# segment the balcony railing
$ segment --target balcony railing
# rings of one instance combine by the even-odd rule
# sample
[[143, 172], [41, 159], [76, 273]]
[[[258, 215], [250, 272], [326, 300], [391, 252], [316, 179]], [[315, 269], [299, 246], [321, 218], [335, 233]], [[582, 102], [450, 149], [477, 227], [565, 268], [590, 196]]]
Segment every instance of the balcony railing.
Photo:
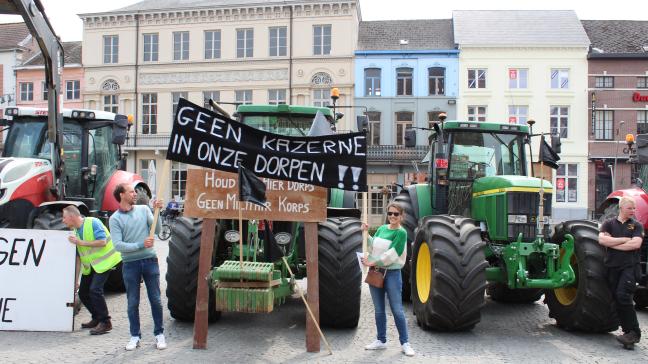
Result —
[[[399, 145], [370, 145], [367, 149], [367, 158], [369, 162], [386, 162], [390, 161], [408, 164], [412, 161], [421, 162], [429, 150], [429, 146], [418, 146], [411, 148]], [[136, 139], [134, 134], [130, 134], [124, 147], [125, 150], [164, 150], [169, 146], [170, 133], [163, 133], [159, 134], [138, 134]]]

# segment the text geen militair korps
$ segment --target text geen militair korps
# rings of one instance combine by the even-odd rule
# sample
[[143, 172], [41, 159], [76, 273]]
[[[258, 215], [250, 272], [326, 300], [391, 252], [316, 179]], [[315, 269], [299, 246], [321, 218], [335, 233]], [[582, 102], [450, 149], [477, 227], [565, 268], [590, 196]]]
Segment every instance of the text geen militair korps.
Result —
[[366, 138], [364, 133], [355, 133], [310, 137], [291, 137], [265, 132], [222, 116], [181, 98], [178, 104], [166, 159], [204, 167], [232, 172], [237, 172], [239, 163], [251, 170], [258, 176], [317, 185], [324, 187], [366, 192]]

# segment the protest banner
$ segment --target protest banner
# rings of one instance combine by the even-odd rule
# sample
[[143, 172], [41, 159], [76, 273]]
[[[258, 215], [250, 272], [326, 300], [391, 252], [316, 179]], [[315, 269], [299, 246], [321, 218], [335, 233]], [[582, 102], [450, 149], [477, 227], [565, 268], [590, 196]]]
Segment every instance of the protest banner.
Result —
[[223, 219], [238, 219], [239, 207], [241, 205], [243, 219], [251, 219], [285, 221], [321, 222], [326, 220], [327, 192], [325, 188], [296, 182], [260, 178], [266, 184], [266, 200], [265, 207], [249, 202], [240, 202], [238, 196], [238, 175], [234, 173], [197, 168], [190, 168], [187, 172], [187, 186], [184, 204], [184, 215], [189, 217]]
[[307, 137], [283, 136], [263, 131], [228, 118], [180, 98], [166, 155], [167, 159], [198, 166], [230, 172], [237, 172], [240, 163], [260, 177], [311, 184], [323, 187], [357, 191], [367, 191], [366, 174], [366, 137], [364, 132]]
[[73, 308], [75, 284], [75, 246], [69, 243], [67, 238], [71, 232], [61, 231], [11, 229], [0, 229], [0, 330], [43, 331], [65, 331], [69, 332], [73, 330]]

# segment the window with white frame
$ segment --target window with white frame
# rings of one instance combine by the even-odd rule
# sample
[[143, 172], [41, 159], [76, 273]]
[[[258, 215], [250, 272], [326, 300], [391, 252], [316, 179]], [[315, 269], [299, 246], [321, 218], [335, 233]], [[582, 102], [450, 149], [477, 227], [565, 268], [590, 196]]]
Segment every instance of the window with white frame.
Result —
[[368, 118], [368, 128], [369, 126], [368, 135], [368, 145], [380, 145], [380, 124], [381, 112], [373, 111], [365, 113]]
[[467, 116], [468, 121], [479, 121], [481, 122], [486, 121], [487, 111], [487, 106], [472, 105], [467, 107], [467, 112], [468, 118]]
[[187, 165], [183, 163], [177, 162], [172, 162], [171, 179], [172, 177], [171, 185], [171, 189], [172, 197], [179, 201], [184, 201], [185, 194], [186, 190], [187, 170]]
[[428, 70], [428, 83], [429, 95], [445, 95], [445, 67], [429, 67]]
[[486, 75], [487, 69], [468, 69], [468, 88], [473, 89], [479, 89], [486, 88]]
[[272, 89], [268, 90], [268, 103], [272, 105], [285, 104], [286, 104], [286, 90], [284, 89]]
[[236, 101], [237, 103], [246, 104], [251, 104], [252, 102], [252, 90], [237, 90], [239, 91], [235, 91], [235, 95]]
[[637, 77], [637, 88], [648, 88], [648, 76], [645, 77], [643, 76], [639, 77]]
[[440, 116], [442, 113], [446, 113], [443, 111], [430, 111], [432, 112], [428, 112], [428, 127], [431, 129], [433, 129], [434, 125], [435, 124], [440, 122]]
[[528, 69], [516, 68], [511, 68], [508, 70], [509, 86], [510, 89], [528, 89]]
[[331, 52], [331, 25], [314, 25], [313, 28], [313, 55], [329, 55]]
[[66, 82], [66, 99], [69, 100], [76, 100], [80, 99], [80, 80], [69, 80], [67, 81]]
[[644, 134], [648, 133], [648, 111], [644, 110], [639, 110], [641, 111], [637, 111], [637, 134]]
[[397, 95], [400, 96], [411, 96], [413, 88], [412, 81], [413, 83], [413, 68], [402, 67], [396, 69], [396, 73]]
[[595, 79], [595, 87], [598, 88], [613, 88], [614, 86], [614, 77], [612, 76], [596, 76]]
[[236, 29], [236, 42], [237, 40], [236, 50], [237, 58], [242, 58], [253, 57], [253, 29]]
[[413, 112], [402, 111], [404, 112], [396, 112], [395, 114], [396, 124], [395, 122], [396, 128], [396, 145], [405, 145], [405, 130], [410, 129], [413, 125]]
[[23, 101], [33, 101], [33, 83], [31, 82], [21, 82], [20, 85], [20, 100]]
[[276, 56], [287, 56], [287, 27], [283, 26], [281, 27], [269, 27], [269, 54], [271, 57]]
[[140, 175], [146, 183], [147, 181], [148, 183], [149, 175], [149, 171], [150, 173], [149, 167], [152, 161], [154, 167], [156, 165], [156, 161], [153, 159], [141, 159], [140, 162]]
[[203, 91], [203, 99], [204, 101], [203, 106], [208, 109], [211, 109], [211, 104], [210, 106], [209, 101], [210, 99], [216, 102], [220, 102], [220, 91]]
[[508, 119], [509, 123], [526, 125], [528, 120], [528, 106], [524, 105], [510, 105], [508, 108]]
[[159, 35], [160, 34], [156, 33], [143, 34], [143, 62], [157, 62], [159, 53]]
[[188, 92], [173, 92], [172, 95], [172, 114], [171, 116], [173, 121], [174, 116], [175, 117], [180, 97], [181, 98], [188, 99]]
[[110, 95], [104, 95], [103, 98], [103, 110], [106, 111], [114, 113], [118, 113], [118, 95], [116, 94], [112, 94]]
[[204, 32], [204, 59], [216, 59], [221, 58], [221, 30], [209, 30]]
[[314, 89], [313, 92], [313, 105], [317, 107], [325, 107], [329, 105], [330, 105], [330, 89], [328, 88], [324, 88], [320, 89]]
[[106, 64], [111, 64], [118, 63], [118, 59], [119, 37], [116, 35], [107, 35], [103, 36], [104, 62]]
[[364, 70], [365, 82], [365, 96], [381, 96], [381, 69], [377, 68], [368, 68]]
[[173, 32], [173, 61], [185, 60], [189, 59], [189, 31], [180, 31], [178, 32]]
[[578, 202], [578, 195], [577, 197], [578, 189], [577, 185], [578, 177], [578, 164], [572, 163], [560, 163], [556, 172], [556, 179], [554, 184], [556, 187], [556, 202]]
[[142, 93], [142, 134], [156, 134], [157, 132], [158, 106], [157, 101], [157, 93]]
[[550, 130], [551, 134], [559, 133], [561, 138], [567, 138], [568, 136], [569, 106], [550, 106]]
[[385, 214], [385, 208], [389, 202], [396, 196], [396, 185], [369, 185], [370, 203], [370, 214], [375, 215], [381, 215]]
[[610, 110], [596, 110], [595, 113], [595, 119], [594, 132], [596, 140], [614, 140], [614, 135], [613, 131], [614, 127], [614, 111]]
[[551, 69], [551, 89], [569, 89], [569, 69]]
[[41, 87], [42, 93], [42, 100], [47, 101], [48, 99], [48, 94], [49, 90], [48, 90], [46, 82], [42, 81], [41, 83], [42, 89]]

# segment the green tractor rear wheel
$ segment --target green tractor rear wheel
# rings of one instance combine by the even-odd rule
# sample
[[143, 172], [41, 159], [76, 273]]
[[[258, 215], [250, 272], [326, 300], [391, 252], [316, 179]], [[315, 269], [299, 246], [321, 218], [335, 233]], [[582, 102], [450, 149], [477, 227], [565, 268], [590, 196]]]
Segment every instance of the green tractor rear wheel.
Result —
[[403, 301], [411, 302], [411, 267], [412, 247], [414, 239], [414, 232], [418, 223], [416, 213], [413, 206], [410, 194], [407, 190], [402, 190], [394, 199], [393, 201], [399, 204], [403, 208], [405, 213], [401, 225], [407, 232], [407, 255], [405, 264], [401, 270], [403, 286], [402, 291], [402, 297]]
[[[167, 287], [166, 291], [168, 308], [172, 317], [180, 321], [194, 322], [195, 311], [201, 236], [202, 232], [202, 219], [196, 219], [184, 217], [178, 217], [169, 242], [169, 253], [167, 259], [167, 271], [166, 275]], [[213, 322], [220, 318], [221, 312], [216, 311], [213, 290], [210, 289], [208, 312], [209, 321]]]
[[344, 217], [329, 218], [318, 226], [319, 294], [320, 300], [320, 319], [323, 326], [335, 328], [355, 328], [358, 324], [360, 313], [360, 305], [362, 278], [362, 273], [358, 263], [356, 252], [362, 252], [362, 234], [360, 221], [356, 218]]
[[576, 275], [576, 281], [573, 286], [545, 291], [545, 301], [549, 309], [549, 316], [555, 319], [558, 326], [567, 330], [577, 330], [587, 332], [609, 332], [618, 329], [618, 320], [614, 308], [613, 298], [607, 285], [606, 270], [604, 263], [605, 249], [598, 244], [598, 225], [595, 221], [576, 220], [562, 223], [556, 226], [552, 242], [557, 243], [564, 241], [565, 234], [571, 234], [574, 238], [575, 252], [572, 258], [572, 267]]
[[462, 331], [472, 329], [481, 319], [481, 309], [485, 303], [484, 293], [486, 286], [486, 269], [489, 263], [485, 260], [484, 245], [480, 231], [474, 220], [458, 216], [437, 215], [426, 217], [422, 222], [417, 232], [413, 249], [412, 264], [412, 302], [418, 324], [425, 329], [444, 331]]

